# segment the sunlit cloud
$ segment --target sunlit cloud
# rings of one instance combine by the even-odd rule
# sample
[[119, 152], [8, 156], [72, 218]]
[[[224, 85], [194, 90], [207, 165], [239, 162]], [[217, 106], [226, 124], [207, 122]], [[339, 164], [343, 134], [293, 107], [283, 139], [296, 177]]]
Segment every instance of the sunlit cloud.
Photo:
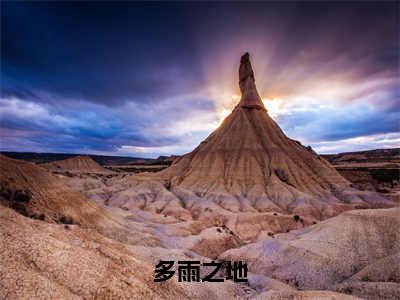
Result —
[[278, 117], [280, 115], [284, 114], [286, 111], [285, 104], [285, 100], [278, 98], [263, 98], [262, 100], [264, 105], [266, 108], [270, 116], [274, 118]]

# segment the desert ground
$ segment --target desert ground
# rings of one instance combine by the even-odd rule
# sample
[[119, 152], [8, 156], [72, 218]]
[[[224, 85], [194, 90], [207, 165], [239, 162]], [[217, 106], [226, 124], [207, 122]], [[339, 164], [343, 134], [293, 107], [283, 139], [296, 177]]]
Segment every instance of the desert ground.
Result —
[[[239, 72], [241, 100], [224, 122], [194, 150], [186, 155], [149, 161], [123, 161], [119, 164], [111, 160], [99, 163], [89, 156], [73, 156], [60, 160], [37, 160], [31, 162], [0, 155], [0, 298], [5, 299], [400, 299], [400, 244], [399, 149], [323, 156], [287, 137], [267, 112], [258, 94], [248, 54], [242, 57]], [[248, 282], [179, 282], [176, 276], [165, 282], [154, 282], [154, 269], [160, 260], [197, 260], [203, 262], [244, 261], [248, 267]]]

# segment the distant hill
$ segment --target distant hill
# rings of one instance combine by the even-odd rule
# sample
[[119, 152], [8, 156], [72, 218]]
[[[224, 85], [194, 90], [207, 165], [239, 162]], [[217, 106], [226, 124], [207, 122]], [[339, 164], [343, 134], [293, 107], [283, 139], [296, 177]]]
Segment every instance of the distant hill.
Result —
[[[102, 166], [123, 165], [151, 164], [158, 165], [162, 164], [169, 165], [176, 159], [180, 157], [176, 155], [166, 156], [160, 156], [156, 159], [150, 158], [142, 158], [122, 156], [109, 156], [101, 155], [79, 154], [55, 153], [16, 152], [0, 151], [0, 153], [10, 158], [19, 159], [36, 163], [45, 163], [57, 161], [79, 156], [85, 155], [90, 157]], [[379, 149], [354, 152], [347, 152], [336, 154], [323, 154], [321, 156], [333, 164], [340, 164], [348, 162], [352, 163], [357, 162], [381, 162], [400, 161], [400, 148], [393, 148], [391, 149]]]
[[379, 149], [364, 151], [352, 152], [348, 152], [336, 154], [332, 154], [320, 155], [333, 164], [352, 163], [358, 163], [365, 162], [374, 163], [383, 162], [400, 161], [400, 148], [393, 148], [391, 149]]
[[366, 151], [341, 153], [329, 155], [321, 155], [326, 159], [334, 166], [339, 173], [347, 179], [352, 182], [353, 186], [358, 189], [376, 191], [383, 193], [388, 198], [396, 201], [400, 201], [400, 148], [393, 148], [391, 149], [378, 149]]
[[75, 172], [96, 173], [100, 174], [103, 173], [112, 173], [112, 171], [105, 168], [92, 159], [91, 157], [87, 156], [74, 156], [76, 157], [68, 158], [63, 160], [46, 163], [40, 164], [43, 167], [51, 171], [56, 172]]
[[[10, 158], [19, 159], [31, 162], [38, 163], [46, 163], [63, 160], [79, 156], [85, 155], [87, 154], [77, 154], [55, 153], [45, 153], [23, 152], [12, 152], [2, 151], [0, 153]], [[113, 165], [120, 165], [139, 164], [137, 163], [146, 164], [158, 161], [155, 159], [137, 158], [133, 157], [117, 156], [90, 155], [89, 155], [87, 155], [99, 164], [104, 166]]]

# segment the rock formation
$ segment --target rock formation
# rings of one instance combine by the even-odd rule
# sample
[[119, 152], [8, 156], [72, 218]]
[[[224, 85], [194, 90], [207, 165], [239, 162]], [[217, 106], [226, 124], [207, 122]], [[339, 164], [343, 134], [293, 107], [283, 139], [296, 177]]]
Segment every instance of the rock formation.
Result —
[[375, 193], [357, 190], [325, 160], [310, 149], [287, 137], [272, 118], [268, 114], [256, 90], [254, 74], [250, 63], [249, 54], [242, 56], [239, 72], [239, 83], [242, 94], [242, 99], [217, 130], [212, 133], [193, 151], [176, 159], [171, 166], [158, 173], [144, 173], [118, 178], [112, 178], [105, 181], [89, 179], [82, 185], [72, 179], [67, 183], [89, 198], [106, 205], [121, 208], [137, 216], [163, 223], [197, 220], [204, 225], [203, 229], [216, 224], [228, 226], [233, 233], [243, 241], [254, 241], [266, 235], [280, 233], [299, 228], [355, 208], [372, 208], [397, 206], [394, 202], [387, 200]]
[[47, 163], [41, 164], [41, 166], [51, 171], [56, 172], [69, 172], [86, 173], [90, 173], [105, 174], [113, 172], [103, 167], [96, 162], [88, 156], [77, 156], [63, 160]]
[[239, 85], [242, 96], [240, 101], [239, 106], [246, 108], [251, 108], [262, 109], [266, 110], [256, 88], [255, 81], [254, 73], [250, 61], [250, 57], [248, 52], [241, 57], [241, 61], [239, 71]]
[[376, 195], [361, 193], [350, 187], [350, 183], [345, 179], [326, 161], [310, 149], [287, 137], [267, 112], [256, 89], [255, 80], [248, 53], [242, 56], [239, 71], [239, 84], [242, 95], [240, 102], [218, 128], [212, 133], [193, 151], [179, 158], [168, 168], [155, 175], [154, 178], [162, 178], [170, 191], [182, 198], [182, 194], [194, 196], [201, 199], [211, 200], [224, 207], [252, 207], [259, 211], [279, 211], [310, 215], [320, 219], [334, 215], [346, 209], [386, 205], [385, 200]]

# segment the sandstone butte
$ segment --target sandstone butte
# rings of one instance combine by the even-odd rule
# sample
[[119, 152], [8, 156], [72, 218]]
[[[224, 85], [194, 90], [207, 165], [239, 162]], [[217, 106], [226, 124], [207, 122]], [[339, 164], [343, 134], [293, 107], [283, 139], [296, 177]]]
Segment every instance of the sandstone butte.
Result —
[[[123, 199], [143, 200], [144, 195], [155, 198], [156, 201], [170, 201], [179, 197], [180, 207], [186, 209], [196, 202], [197, 210], [196, 214], [201, 214], [206, 210], [215, 209], [233, 212], [277, 212], [297, 214], [322, 219], [336, 215], [343, 211], [356, 208], [371, 208], [392, 206], [390, 202], [374, 193], [356, 190], [324, 159], [318, 155], [309, 147], [303, 146], [299, 141], [289, 139], [269, 115], [257, 91], [254, 74], [248, 52], [242, 56], [239, 71], [239, 84], [241, 92], [241, 100], [222, 124], [192, 151], [176, 160], [169, 168], [154, 174], [141, 174], [132, 176], [128, 179], [137, 189], [129, 195], [125, 190]], [[162, 182], [164, 187], [160, 186], [153, 182]], [[114, 194], [114, 199], [118, 199], [118, 195]]]

